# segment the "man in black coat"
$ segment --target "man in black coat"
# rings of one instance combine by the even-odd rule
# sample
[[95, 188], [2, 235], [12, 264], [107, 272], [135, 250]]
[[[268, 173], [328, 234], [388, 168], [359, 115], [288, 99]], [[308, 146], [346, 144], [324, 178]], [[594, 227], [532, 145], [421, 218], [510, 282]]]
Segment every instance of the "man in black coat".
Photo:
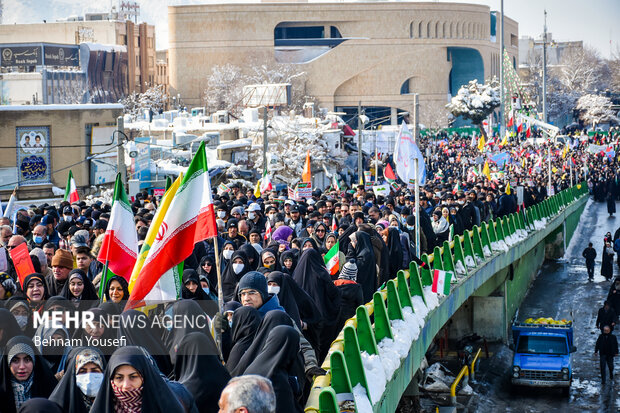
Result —
[[596, 327], [600, 329], [603, 333], [603, 327], [608, 326], [612, 331], [616, 323], [617, 318], [617, 314], [608, 301], [607, 300], [604, 302], [604, 306], [599, 309], [596, 321]]
[[609, 369], [609, 375], [610, 379], [613, 379], [613, 358], [618, 355], [618, 345], [617, 338], [612, 334], [609, 326], [604, 326], [602, 334], [598, 337], [595, 348], [594, 354], [596, 355], [600, 353], [600, 371], [603, 385], [606, 381], [605, 366]]
[[[462, 207], [460, 211], [460, 216], [465, 230], [472, 230], [473, 226], [477, 224], [477, 215], [475, 207], [473, 203], [475, 199], [475, 194], [471, 194], [473, 195], [466, 197], [467, 201]], [[465, 200], [465, 195], [459, 196], [459, 200]]]
[[594, 271], [595, 259], [597, 255], [596, 251], [593, 247], [593, 243], [589, 243], [587, 248], [582, 252], [582, 256], [585, 258], [588, 275], [588, 279], [592, 282], [594, 275]]

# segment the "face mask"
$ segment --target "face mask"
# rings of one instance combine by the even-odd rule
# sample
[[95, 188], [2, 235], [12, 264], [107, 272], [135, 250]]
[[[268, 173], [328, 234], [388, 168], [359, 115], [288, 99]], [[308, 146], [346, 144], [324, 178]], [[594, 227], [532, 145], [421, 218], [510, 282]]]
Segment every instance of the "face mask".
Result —
[[271, 221], [275, 220], [276, 214], [269, 214], [269, 218]]
[[68, 222], [72, 222], [73, 218], [73, 216], [64, 216], [64, 221]]
[[22, 328], [26, 325], [28, 321], [28, 317], [23, 315], [16, 315], [14, 316], [20, 328]]
[[32, 237], [35, 244], [42, 244], [44, 240], [45, 239], [41, 236], [36, 235]]
[[230, 259], [232, 256], [234, 251], [232, 250], [224, 250], [222, 254], [225, 259]]
[[268, 286], [268, 293], [271, 294], [278, 294], [280, 290], [280, 286]]
[[233, 263], [232, 265], [233, 271], [236, 273], [234, 274], [239, 274], [244, 268], [244, 264], [242, 263]]
[[104, 377], [103, 373], [95, 373], [85, 373], [76, 375], [75, 379], [77, 387], [82, 391], [82, 393], [88, 397], [95, 397], [100, 389]]
[[224, 218], [226, 216], [226, 212], [224, 211], [218, 211], [217, 214], [219, 218]]
[[207, 287], [202, 289], [204, 290], [203, 291], [208, 295], [210, 293], [210, 289]]
[[416, 228], [413, 226], [407, 225], [407, 229], [409, 230], [413, 230]]
[[253, 212], [249, 212], [248, 215], [248, 219], [253, 220], [256, 216], [257, 215]]

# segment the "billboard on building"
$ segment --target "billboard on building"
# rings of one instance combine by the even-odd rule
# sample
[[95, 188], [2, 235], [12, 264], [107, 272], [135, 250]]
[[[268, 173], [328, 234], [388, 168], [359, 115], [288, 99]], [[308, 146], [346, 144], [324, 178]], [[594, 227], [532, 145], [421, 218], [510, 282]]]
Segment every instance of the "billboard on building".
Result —
[[79, 46], [60, 46], [44, 45], [44, 64], [50, 66], [68, 66], [79, 67]]
[[51, 184], [50, 153], [50, 128], [47, 126], [34, 126], [30, 127], [16, 127], [16, 148], [17, 166], [19, 170], [18, 177], [19, 186], [47, 184]]
[[40, 45], [36, 46], [6, 46], [0, 48], [0, 64], [2, 67], [21, 66], [33, 66], [42, 64], [42, 54]]

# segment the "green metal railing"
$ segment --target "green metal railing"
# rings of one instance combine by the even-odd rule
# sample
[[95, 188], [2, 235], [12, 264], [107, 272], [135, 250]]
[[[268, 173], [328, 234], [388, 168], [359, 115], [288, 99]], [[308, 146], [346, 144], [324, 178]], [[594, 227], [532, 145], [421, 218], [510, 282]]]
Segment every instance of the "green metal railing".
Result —
[[[328, 373], [315, 379], [305, 408], [305, 412], [340, 413], [338, 399], [352, 401], [352, 389], [359, 384], [363, 387], [370, 399], [368, 380], [363, 366], [361, 352], [364, 351], [370, 355], [380, 354], [376, 345], [386, 338], [394, 338], [390, 321], [404, 320], [403, 309], [408, 307], [413, 311], [412, 297], [418, 296], [426, 303], [423, 287], [432, 284], [431, 270], [436, 269], [455, 271], [459, 284], [472, 276], [481, 264], [504, 251], [499, 250], [496, 243], [510, 239], [510, 244], [515, 244], [514, 236], [523, 231], [535, 232], [535, 223], [554, 217], [588, 192], [587, 186], [584, 182], [573, 187], [566, 189], [534, 206], [475, 227], [450, 242], [445, 241], [441, 247], [435, 247], [431, 255], [423, 254], [421, 258], [427, 268], [421, 268], [414, 262], [409, 263], [409, 269], [399, 271], [396, 278], [387, 282], [379, 291], [375, 292], [372, 301], [357, 308], [355, 316], [347, 320], [343, 329], [334, 341], [322, 366]], [[382, 411], [383, 402], [386, 397], [396, 398], [390, 402], [395, 406], [412, 377], [403, 377], [398, 371], [406, 367], [403, 363], [411, 363], [408, 356], [392, 376], [387, 378], [388, 385], [384, 391], [381, 399], [372, 403], [374, 411]], [[398, 376], [398, 389], [394, 390], [389, 384]], [[425, 317], [425, 322], [431, 322], [431, 312]], [[467, 263], [473, 260], [475, 267], [468, 268]], [[415, 339], [410, 345], [410, 355], [414, 348]], [[369, 321], [372, 315], [374, 322]]]

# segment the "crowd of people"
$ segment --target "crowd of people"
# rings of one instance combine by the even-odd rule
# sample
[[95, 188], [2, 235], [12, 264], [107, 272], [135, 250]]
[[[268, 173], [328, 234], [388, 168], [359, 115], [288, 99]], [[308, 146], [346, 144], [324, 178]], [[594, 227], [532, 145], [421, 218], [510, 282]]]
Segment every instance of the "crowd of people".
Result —
[[[415, 208], [419, 208], [419, 250], [427, 254], [454, 234], [537, 203], [574, 183], [586, 181], [596, 199], [619, 199], [620, 174], [616, 157], [589, 151], [589, 145], [611, 143], [617, 136], [572, 137], [567, 143], [532, 146], [520, 141], [511, 142], [491, 141], [484, 154], [469, 136], [439, 135], [420, 139], [419, 146], [427, 148], [427, 181], [420, 189], [420, 201], [416, 207], [412, 189], [402, 184], [385, 198], [360, 185], [345, 191], [334, 188], [312, 191], [312, 198], [296, 200], [274, 190], [256, 199], [252, 189], [230, 184], [230, 191], [213, 194], [219, 236], [195, 243], [192, 254], [184, 259], [179, 299], [142, 311], [125, 309], [130, 292], [127, 280], [120, 276], [102, 277], [103, 265], [96, 259], [108, 226], [111, 208], [109, 199], [36, 205], [18, 209], [13, 216], [0, 218], [0, 267], [5, 263], [0, 276], [0, 404], [2, 411], [127, 412], [231, 412], [243, 405], [251, 412], [301, 412], [313, 378], [327, 373], [320, 367], [332, 342], [359, 305], [371, 301], [373, 293], [413, 261], [423, 264], [417, 254]], [[133, 197], [132, 210], [139, 243], [143, 243], [158, 207], [158, 199], [144, 190]], [[46, 328], [34, 322], [49, 311], [90, 313], [96, 322], [86, 326], [63, 325]], [[209, 325], [174, 328], [129, 328], [135, 323], [152, 321], [169, 315], [208, 316]], [[9, 251], [26, 244], [35, 271], [21, 279]], [[334, 250], [339, 261], [335, 271], [327, 271], [325, 255]], [[75, 340], [99, 345], [74, 346]], [[120, 326], [103, 321], [120, 318]], [[220, 288], [224, 303], [217, 302]], [[45, 410], [35, 410], [49, 402]]]

